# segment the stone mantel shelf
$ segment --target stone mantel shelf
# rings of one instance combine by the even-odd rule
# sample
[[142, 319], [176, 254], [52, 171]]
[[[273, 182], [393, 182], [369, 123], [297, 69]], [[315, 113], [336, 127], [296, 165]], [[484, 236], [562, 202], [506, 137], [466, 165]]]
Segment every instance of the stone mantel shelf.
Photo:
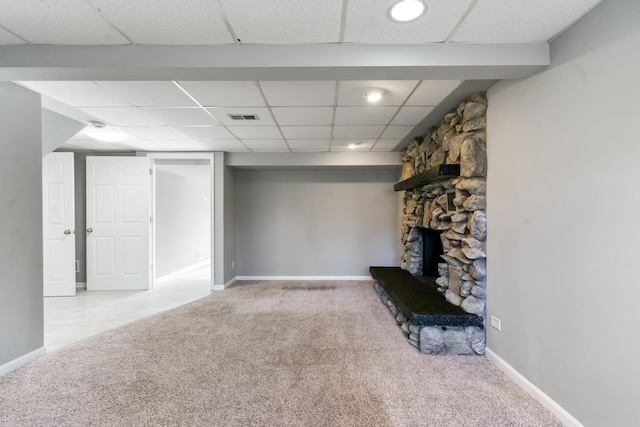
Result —
[[404, 191], [412, 189], [416, 187], [436, 182], [459, 177], [460, 173], [460, 164], [451, 164], [449, 165], [440, 165], [429, 169], [419, 174], [399, 182], [394, 185], [394, 191]]

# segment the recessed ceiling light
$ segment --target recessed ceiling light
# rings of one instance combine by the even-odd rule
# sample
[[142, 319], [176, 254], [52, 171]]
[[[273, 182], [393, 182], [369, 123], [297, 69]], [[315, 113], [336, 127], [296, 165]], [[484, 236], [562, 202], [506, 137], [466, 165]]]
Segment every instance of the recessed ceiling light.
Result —
[[387, 15], [392, 21], [400, 23], [405, 23], [413, 21], [419, 18], [425, 14], [427, 10], [427, 4], [422, 0], [401, 0], [391, 6], [388, 10]]
[[381, 89], [371, 89], [371, 90], [364, 94], [364, 98], [369, 102], [374, 103], [379, 101], [386, 95], [386, 91]]
[[96, 121], [91, 121], [91, 127], [87, 129], [84, 133], [88, 136], [94, 139], [105, 142], [115, 142], [122, 141], [125, 137], [120, 133], [113, 129], [108, 129], [104, 123]]
[[353, 150], [357, 148], [360, 144], [353, 143], [349, 143], [348, 146], [349, 149]]

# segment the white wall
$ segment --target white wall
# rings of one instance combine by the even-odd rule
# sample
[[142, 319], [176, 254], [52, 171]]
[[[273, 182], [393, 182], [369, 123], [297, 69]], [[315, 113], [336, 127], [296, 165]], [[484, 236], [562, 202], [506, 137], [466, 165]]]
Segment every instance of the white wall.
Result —
[[502, 319], [502, 332], [488, 328], [488, 346], [586, 426], [640, 426], [640, 408], [636, 401], [640, 379], [640, 323], [638, 317], [640, 294], [640, 222], [636, 216], [640, 210], [640, 129], [639, 125], [640, 75], [640, 3], [636, 0], [608, 0], [552, 43], [552, 65], [547, 71], [523, 81], [503, 81], [489, 91], [488, 136], [488, 313]]
[[238, 276], [367, 276], [369, 265], [395, 266], [400, 264], [400, 246], [398, 196], [393, 190], [393, 184], [399, 180], [399, 169], [337, 169], [275, 170], [236, 170], [236, 267]]
[[41, 348], [43, 344], [43, 304], [42, 213], [42, 155], [41, 108], [39, 95], [12, 83], [0, 82], [0, 145], [3, 151], [0, 160], [0, 366]]
[[[156, 170], [156, 214], [155, 218], [156, 236], [156, 279], [210, 259], [210, 243], [211, 239], [210, 214], [211, 205], [210, 194], [210, 165], [157, 165]], [[198, 259], [198, 251], [202, 251], [202, 258]]]

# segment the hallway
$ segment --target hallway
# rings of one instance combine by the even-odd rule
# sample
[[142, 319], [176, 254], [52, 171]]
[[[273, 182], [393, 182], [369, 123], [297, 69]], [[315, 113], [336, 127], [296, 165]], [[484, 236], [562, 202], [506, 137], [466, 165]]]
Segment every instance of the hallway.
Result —
[[70, 345], [89, 337], [152, 315], [183, 305], [210, 294], [210, 264], [182, 276], [166, 280], [156, 285], [154, 289], [145, 291], [88, 291], [79, 288], [75, 297], [44, 297], [44, 343], [48, 352]]

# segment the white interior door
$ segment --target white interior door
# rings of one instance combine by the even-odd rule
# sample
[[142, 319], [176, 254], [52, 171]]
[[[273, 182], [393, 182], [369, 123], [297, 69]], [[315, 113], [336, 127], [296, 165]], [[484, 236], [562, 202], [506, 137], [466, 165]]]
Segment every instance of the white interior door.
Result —
[[43, 290], [44, 296], [72, 296], [76, 295], [75, 270], [75, 247], [74, 162], [73, 153], [50, 153], [43, 158], [43, 277], [44, 281]]
[[87, 157], [87, 290], [138, 290], [150, 288], [150, 164], [148, 157]]

